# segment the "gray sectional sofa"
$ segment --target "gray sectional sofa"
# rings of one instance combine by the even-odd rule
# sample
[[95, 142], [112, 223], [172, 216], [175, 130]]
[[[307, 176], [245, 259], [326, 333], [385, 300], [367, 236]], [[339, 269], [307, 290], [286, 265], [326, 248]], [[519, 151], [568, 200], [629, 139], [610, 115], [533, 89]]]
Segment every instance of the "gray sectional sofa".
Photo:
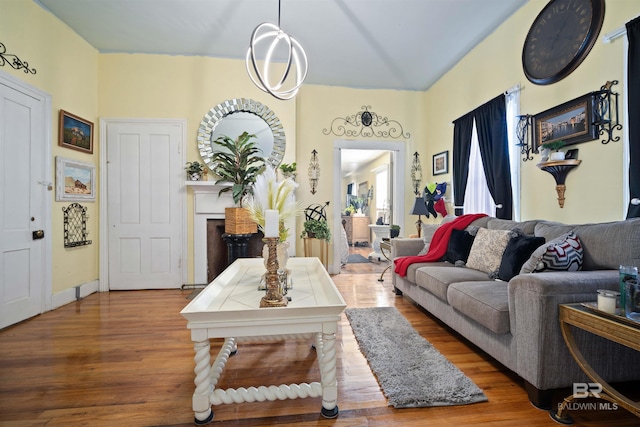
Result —
[[[404, 278], [393, 272], [393, 285], [397, 294], [406, 296], [521, 377], [524, 381], [530, 401], [539, 408], [549, 408], [555, 389], [571, 387], [574, 382], [588, 381], [570, 354], [561, 335], [558, 318], [558, 304], [596, 301], [598, 289], [619, 289], [618, 265], [640, 265], [640, 219], [595, 224], [569, 225], [539, 220], [518, 222], [486, 217], [472, 223], [469, 228], [480, 227], [503, 230], [520, 229], [524, 234], [544, 237], [547, 243], [573, 230], [580, 239], [583, 250], [583, 263], [581, 271], [547, 271], [519, 274], [507, 281], [493, 279], [485, 272], [447, 262], [418, 263], [410, 265]], [[640, 379], [640, 353], [585, 332], [576, 331], [575, 335], [580, 348], [597, 372], [610, 383]], [[393, 257], [413, 256], [422, 250], [433, 234], [436, 225], [425, 226], [425, 239], [407, 238], [391, 239]]]

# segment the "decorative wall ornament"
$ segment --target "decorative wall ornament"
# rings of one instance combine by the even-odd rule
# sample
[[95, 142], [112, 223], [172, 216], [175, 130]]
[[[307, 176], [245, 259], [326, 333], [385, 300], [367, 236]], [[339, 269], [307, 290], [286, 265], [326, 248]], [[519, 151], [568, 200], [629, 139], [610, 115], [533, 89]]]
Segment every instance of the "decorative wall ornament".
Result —
[[23, 69], [24, 73], [29, 73], [36, 74], [36, 68], [29, 68], [29, 63], [25, 61], [20, 60], [17, 55], [11, 54], [6, 54], [6, 48], [4, 44], [0, 42], [0, 66], [7, 64], [16, 70]]
[[325, 135], [333, 134], [337, 136], [358, 137], [401, 138], [407, 139], [411, 137], [409, 132], [405, 132], [401, 124], [395, 120], [391, 120], [387, 117], [383, 117], [370, 110], [371, 106], [362, 106], [363, 111], [357, 113], [349, 116], [336, 118], [332, 121], [330, 129], [322, 129]]
[[422, 178], [422, 170], [419, 158], [419, 153], [415, 151], [414, 158], [411, 169], [411, 178], [415, 195], [417, 196], [421, 195], [420, 186]]
[[528, 114], [516, 116], [518, 120], [516, 131], [516, 136], [519, 142], [515, 145], [520, 147], [521, 153], [524, 157], [521, 159], [524, 161], [533, 160], [532, 152], [533, 148], [531, 144], [532, 140], [532, 126], [533, 116]]
[[620, 136], [613, 137], [613, 130], [621, 130], [623, 126], [619, 123], [618, 112], [618, 93], [612, 91], [611, 87], [619, 83], [617, 79], [612, 81], [608, 81], [601, 87], [599, 91], [594, 92], [594, 124], [599, 131], [599, 135], [603, 135], [606, 139], [601, 140], [601, 144], [606, 144], [611, 141], [616, 142], [620, 140]]
[[72, 203], [66, 208], [62, 208], [64, 215], [64, 247], [68, 248], [87, 245], [91, 245], [92, 241], [86, 239], [89, 233], [86, 228], [87, 221], [89, 217], [86, 215], [87, 207], [84, 207], [78, 203]]
[[317, 187], [320, 174], [320, 170], [319, 163], [317, 155], [317, 151], [314, 149], [312, 153], [308, 169], [308, 175], [311, 189], [310, 187], [311, 194], [315, 194], [317, 190]]

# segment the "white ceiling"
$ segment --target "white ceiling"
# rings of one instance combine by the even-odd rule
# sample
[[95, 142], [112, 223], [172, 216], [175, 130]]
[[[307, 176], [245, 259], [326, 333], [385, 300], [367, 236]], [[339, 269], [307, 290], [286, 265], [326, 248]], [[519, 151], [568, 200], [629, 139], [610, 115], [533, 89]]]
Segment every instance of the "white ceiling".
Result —
[[[517, 10], [529, 0], [281, 0], [280, 24], [283, 29], [301, 43], [309, 58], [309, 73], [305, 83], [359, 88], [414, 90], [426, 90], [474, 47]], [[100, 52], [150, 53], [176, 55], [197, 55], [228, 58], [244, 58], [253, 29], [262, 22], [278, 23], [278, 0], [34, 0], [63, 21]]]

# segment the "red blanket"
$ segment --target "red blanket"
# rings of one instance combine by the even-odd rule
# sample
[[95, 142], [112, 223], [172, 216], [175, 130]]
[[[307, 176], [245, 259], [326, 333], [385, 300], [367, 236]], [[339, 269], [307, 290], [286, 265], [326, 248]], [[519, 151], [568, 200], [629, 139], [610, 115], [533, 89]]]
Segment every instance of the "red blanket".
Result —
[[452, 221], [441, 225], [436, 230], [432, 238], [428, 251], [425, 255], [417, 256], [411, 256], [401, 257], [394, 260], [395, 266], [395, 272], [402, 277], [405, 277], [409, 266], [414, 263], [429, 262], [433, 262], [440, 261], [446, 253], [448, 244], [453, 229], [460, 230], [465, 228], [477, 219], [487, 216], [486, 214], [467, 214], [458, 217]]

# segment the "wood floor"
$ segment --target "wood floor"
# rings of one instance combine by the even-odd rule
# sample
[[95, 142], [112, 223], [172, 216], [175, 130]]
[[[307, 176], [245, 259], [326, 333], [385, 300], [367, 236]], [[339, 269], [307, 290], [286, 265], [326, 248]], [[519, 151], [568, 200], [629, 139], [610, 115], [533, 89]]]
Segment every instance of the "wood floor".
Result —
[[[193, 349], [186, 323], [178, 312], [189, 302], [190, 290], [154, 290], [99, 293], [0, 331], [0, 426], [193, 426], [191, 406], [194, 374]], [[395, 306], [425, 338], [485, 391], [488, 401], [471, 405], [397, 410], [389, 406], [356, 343], [349, 324], [343, 313], [338, 332], [339, 417], [330, 421], [320, 417], [321, 398], [214, 406], [215, 418], [211, 425], [256, 426], [279, 424], [286, 426], [416, 426], [420, 425], [457, 426], [481, 424], [495, 426], [557, 426], [545, 411], [538, 410], [529, 403], [519, 378], [404, 298], [393, 295], [389, 271], [379, 283], [380, 272], [387, 266], [382, 262], [346, 265], [334, 280], [349, 307]], [[319, 380], [318, 364], [308, 342], [294, 340], [278, 343], [241, 344], [237, 355], [230, 359], [219, 385], [223, 388], [270, 384], [287, 384]], [[586, 411], [573, 414], [577, 426], [631, 426], [640, 424], [640, 420], [620, 409], [615, 411]], [[370, 248], [357, 248], [366, 257]]]

